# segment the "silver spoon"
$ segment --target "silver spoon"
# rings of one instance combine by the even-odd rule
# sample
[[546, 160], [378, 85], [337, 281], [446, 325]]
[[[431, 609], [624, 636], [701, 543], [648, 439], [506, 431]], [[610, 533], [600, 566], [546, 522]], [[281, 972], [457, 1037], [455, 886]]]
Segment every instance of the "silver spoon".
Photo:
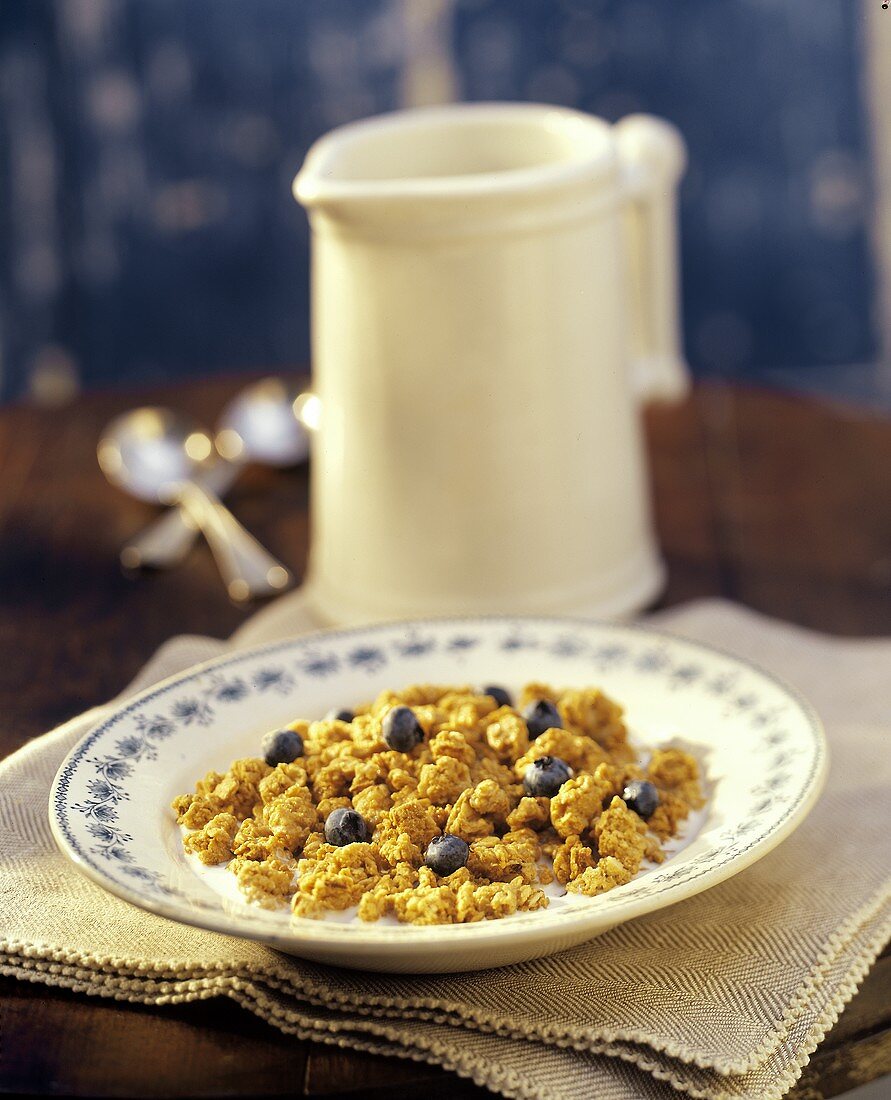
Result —
[[[225, 408], [220, 417], [216, 440], [217, 450], [224, 460], [213, 466], [204, 476], [203, 484], [218, 497], [224, 496], [234, 483], [245, 464], [252, 461], [275, 467], [289, 467], [304, 461], [310, 452], [307, 428], [312, 427], [317, 398], [301, 391], [295, 382], [277, 378], [268, 378], [245, 387]], [[198, 533], [184, 508], [177, 507], [169, 510], [128, 542], [121, 552], [122, 563], [129, 568], [149, 567], [157, 569], [170, 568], [180, 563], [189, 551]]]
[[263, 548], [205, 485], [218, 460], [212, 439], [198, 424], [184, 415], [161, 408], [139, 408], [116, 418], [104, 430], [97, 449], [99, 463], [109, 481], [137, 498], [155, 503], [176, 504], [186, 511], [192, 526], [204, 534], [214, 555], [231, 598], [240, 601], [282, 590], [292, 580], [287, 569]]

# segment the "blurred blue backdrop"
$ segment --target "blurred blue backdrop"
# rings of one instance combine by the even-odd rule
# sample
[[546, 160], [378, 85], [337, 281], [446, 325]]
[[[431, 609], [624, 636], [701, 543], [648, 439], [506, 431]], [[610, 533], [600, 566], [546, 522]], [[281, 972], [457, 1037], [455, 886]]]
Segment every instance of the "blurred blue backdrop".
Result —
[[866, 116], [860, 93], [859, 4], [825, 0], [626, 0], [621, 4], [590, 0], [5, 0], [0, 8], [0, 179], [3, 191], [0, 272], [0, 395], [58, 397], [75, 388], [305, 362], [308, 357], [307, 225], [289, 190], [292, 178], [312, 140], [334, 125], [425, 98], [526, 99], [567, 104], [613, 119], [644, 109], [677, 122], [689, 143], [690, 167], [682, 193], [684, 314], [688, 356], [694, 370], [755, 377], [780, 368], [811, 370], [872, 361], [877, 353], [870, 312], [875, 280], [867, 233], [871, 198]]

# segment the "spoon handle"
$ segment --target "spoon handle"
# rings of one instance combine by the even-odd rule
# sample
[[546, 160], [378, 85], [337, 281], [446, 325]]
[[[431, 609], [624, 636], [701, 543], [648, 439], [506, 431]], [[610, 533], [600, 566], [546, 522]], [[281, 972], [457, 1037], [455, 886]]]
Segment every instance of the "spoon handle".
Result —
[[218, 499], [203, 486], [195, 482], [185, 482], [178, 487], [177, 501], [186, 511], [189, 517], [205, 536], [220, 570], [230, 598], [237, 603], [258, 596], [267, 596], [282, 591], [291, 581], [291, 573], [259, 543]]
[[[199, 534], [198, 528], [190, 518], [183, 506], [175, 504], [127, 542], [120, 552], [121, 561], [128, 568], [143, 568], [162, 569], [171, 568], [181, 563], [188, 553]], [[216, 497], [223, 497], [233, 485], [241, 470], [238, 464], [220, 461], [202, 478], [201, 483]]]

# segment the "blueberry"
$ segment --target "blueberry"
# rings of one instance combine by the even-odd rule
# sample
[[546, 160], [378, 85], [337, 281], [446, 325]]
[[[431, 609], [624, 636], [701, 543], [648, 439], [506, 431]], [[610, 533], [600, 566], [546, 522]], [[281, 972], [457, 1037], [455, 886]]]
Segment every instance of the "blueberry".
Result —
[[489, 696], [494, 700], [498, 707], [512, 707], [513, 703], [510, 694], [502, 687], [495, 685], [488, 685], [483, 688], [482, 694]]
[[563, 728], [563, 723], [556, 706], [552, 702], [542, 699], [531, 703], [526, 707], [523, 713], [527, 726], [530, 738], [535, 739], [547, 730], [553, 728]]
[[397, 751], [408, 752], [424, 738], [423, 730], [412, 710], [406, 706], [396, 706], [389, 710], [383, 721], [382, 730], [384, 739], [390, 748]]
[[641, 817], [647, 820], [654, 813], [660, 801], [657, 789], [651, 782], [643, 780], [632, 780], [624, 787], [623, 798], [627, 806]]
[[324, 830], [325, 838], [328, 843], [339, 847], [353, 843], [366, 841], [368, 836], [368, 826], [362, 815], [353, 809], [347, 808], [337, 808], [330, 813], [325, 821]]
[[326, 716], [326, 720], [333, 721], [340, 721], [349, 724], [355, 719], [355, 713], [347, 709], [341, 709], [333, 708]]
[[464, 840], [457, 836], [450, 834], [434, 837], [430, 842], [425, 853], [425, 865], [438, 875], [443, 877], [450, 875], [466, 864], [469, 852], [469, 846]]
[[569, 765], [562, 759], [550, 756], [542, 756], [528, 765], [524, 773], [523, 782], [524, 789], [527, 794], [534, 797], [553, 797], [564, 783], [573, 776], [573, 772]]
[[265, 762], [273, 767], [279, 764], [291, 763], [303, 754], [304, 750], [303, 740], [298, 732], [285, 728], [267, 733], [262, 739], [261, 748]]

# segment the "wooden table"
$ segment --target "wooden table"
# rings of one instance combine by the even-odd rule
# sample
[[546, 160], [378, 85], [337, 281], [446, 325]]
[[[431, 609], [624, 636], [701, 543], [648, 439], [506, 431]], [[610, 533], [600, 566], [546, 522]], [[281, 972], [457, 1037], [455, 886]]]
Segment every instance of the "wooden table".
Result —
[[[659, 531], [670, 570], [663, 606], [717, 593], [806, 626], [847, 635], [891, 634], [891, 421], [869, 412], [776, 393], [712, 384], [699, 386], [684, 405], [649, 409], [647, 417]], [[114, 414], [142, 402], [177, 405], [209, 421], [246, 379], [241, 377], [147, 392], [96, 394], [58, 411], [13, 406], [0, 411], [0, 755], [121, 689], [158, 645], [173, 633], [192, 632], [226, 637], [246, 616], [228, 602], [206, 548], [197, 549], [183, 567], [166, 575], [126, 577], [116, 563], [122, 541], [152, 517], [153, 509], [124, 498], [103, 481], [94, 458], [99, 429]], [[0, 1090], [55, 1096], [310, 1096], [384, 1095], [396, 1086], [421, 1086], [427, 1097], [482, 1098], [491, 1094], [436, 1070], [399, 1061], [323, 1048], [285, 1037], [226, 1001], [156, 1010], [123, 1006], [0, 979]], [[820, 1100], [891, 1071], [890, 955], [884, 955], [814, 1058], [791, 1097]], [[308, 533], [306, 473], [251, 470], [230, 497], [235, 513], [300, 576]]]

